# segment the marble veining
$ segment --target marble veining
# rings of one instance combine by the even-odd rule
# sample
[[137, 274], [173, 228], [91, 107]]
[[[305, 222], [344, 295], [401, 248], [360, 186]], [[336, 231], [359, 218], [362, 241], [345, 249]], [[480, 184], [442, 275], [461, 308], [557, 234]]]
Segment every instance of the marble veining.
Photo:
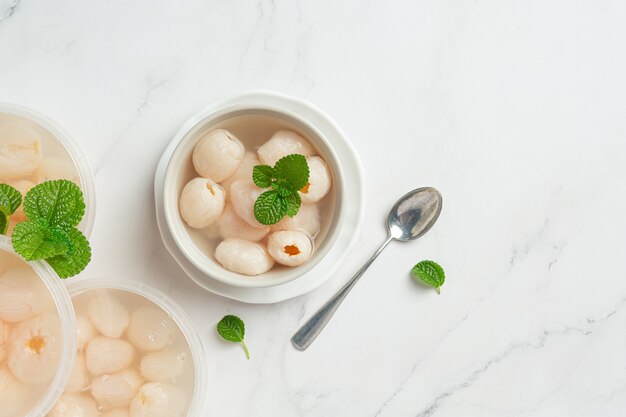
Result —
[[17, 9], [21, 0], [12, 0], [5, 4], [1, 6], [3, 6], [2, 13], [0, 16], [0, 22], [4, 20], [7, 20], [13, 16]]
[[[148, 283], [166, 292], [186, 310], [203, 340], [210, 369], [205, 416], [549, 417], [626, 416], [626, 233], [626, 163], [626, 117], [626, 3], [619, 0], [561, 2], [540, 0], [375, 2], [351, 0], [269, 0], [249, 1], [190, 0], [176, 4], [163, 0], [48, 0], [44, 1], [0, 0], [0, 102], [16, 102], [46, 113], [72, 134], [91, 166], [96, 184], [97, 212], [92, 242], [93, 260], [85, 272], [86, 276], [121, 277]], [[204, 292], [188, 279], [165, 250], [156, 227], [152, 187], [158, 158], [182, 123], [205, 106], [234, 93], [263, 88], [307, 99], [328, 113], [346, 133], [361, 156], [366, 175], [365, 225], [355, 248], [328, 283], [310, 294], [274, 305], [245, 305]], [[393, 244], [376, 260], [317, 341], [304, 353], [295, 351], [288, 342], [295, 329], [352, 275], [385, 236], [384, 219], [396, 198], [419, 186], [437, 186], [445, 199], [439, 223], [417, 243]], [[239, 346], [223, 343], [214, 332], [215, 322], [230, 312], [246, 320], [246, 339], [253, 358], [247, 362]], [[447, 271], [441, 295], [410, 280], [409, 269], [420, 259], [437, 259]]]
[[125, 145], [129, 135], [132, 133], [133, 128], [150, 102], [152, 96], [162, 87], [168, 82], [169, 77], [165, 77], [153, 82], [154, 81], [149, 82], [145, 93], [136, 106], [135, 114], [131, 119], [121, 130], [118, 134], [116, 140], [105, 150], [102, 158], [94, 165], [93, 172], [94, 177], [97, 177], [101, 167], [110, 162], [111, 158], [115, 158], [117, 152], [119, 152], [119, 147]]

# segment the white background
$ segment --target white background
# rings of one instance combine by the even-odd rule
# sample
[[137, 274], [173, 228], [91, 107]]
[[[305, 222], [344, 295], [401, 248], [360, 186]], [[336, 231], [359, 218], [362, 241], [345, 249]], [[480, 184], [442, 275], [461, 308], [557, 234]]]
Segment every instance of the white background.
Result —
[[[626, 3], [622, 1], [485, 0], [465, 1], [208, 1], [0, 0], [0, 101], [20, 103], [48, 114], [76, 137], [93, 169], [97, 191], [97, 216], [92, 241], [95, 256], [85, 275], [122, 277], [146, 282], [167, 292], [188, 311], [204, 341], [210, 365], [207, 416], [626, 416], [626, 252]], [[331, 281], [312, 293], [287, 302], [263, 306], [246, 305], [208, 294], [188, 280], [163, 247], [155, 223], [152, 183], [157, 160], [178, 127], [202, 107], [224, 96], [254, 88], [267, 88], [310, 100], [338, 122], [359, 152], [366, 172], [365, 223], [360, 241]], [[294, 350], [288, 340], [297, 327], [348, 278], [386, 236], [382, 221], [395, 199], [410, 189], [426, 185], [438, 187], [444, 196], [444, 210], [436, 227], [418, 242], [390, 245], [360, 282], [322, 336], [305, 354]], [[246, 361], [240, 347], [219, 341], [213, 325], [227, 312], [244, 317], [252, 360]], [[416, 261], [431, 258], [441, 262], [448, 274], [441, 296], [410, 281], [409, 270]]]

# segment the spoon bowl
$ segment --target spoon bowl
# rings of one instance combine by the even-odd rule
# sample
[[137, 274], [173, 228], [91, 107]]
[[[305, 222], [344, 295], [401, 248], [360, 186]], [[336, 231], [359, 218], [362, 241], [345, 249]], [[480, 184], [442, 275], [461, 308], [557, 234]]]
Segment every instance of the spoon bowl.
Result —
[[423, 235], [434, 225], [438, 218], [442, 208], [442, 199], [441, 195], [435, 188], [429, 187], [422, 187], [414, 190], [406, 194], [398, 200], [392, 208], [389, 214], [387, 223], [390, 235], [395, 239], [401, 241], [407, 241], [416, 239]]

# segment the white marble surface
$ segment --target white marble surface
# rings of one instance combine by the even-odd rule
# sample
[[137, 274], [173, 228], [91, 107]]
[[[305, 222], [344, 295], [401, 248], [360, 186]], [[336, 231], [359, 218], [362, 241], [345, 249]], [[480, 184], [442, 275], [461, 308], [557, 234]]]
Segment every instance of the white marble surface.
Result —
[[[208, 1], [0, 0], [0, 101], [17, 102], [45, 112], [71, 132], [82, 147], [95, 173], [98, 204], [93, 240], [94, 260], [85, 273], [92, 276], [120, 276], [147, 282], [167, 292], [187, 309], [205, 342], [211, 371], [206, 416], [626, 416], [626, 194], [626, 3], [620, 0], [572, 1], [535, 0], [415, 1]], [[366, 224], [357, 246], [331, 282], [307, 296], [271, 306], [244, 305], [203, 292], [186, 278], [162, 246], [155, 224], [151, 185], [157, 161], [169, 139], [185, 119], [213, 100], [250, 88], [268, 88], [307, 99], [321, 107], [341, 125], [361, 155], [367, 173]], [[298, 325], [343, 283], [384, 237], [383, 218], [397, 196], [421, 184], [437, 186], [445, 196], [444, 211], [437, 226], [419, 243], [391, 245], [371, 268], [318, 341], [306, 353], [296, 352], [288, 340]], [[226, 312], [240, 315], [247, 323], [252, 360], [247, 361], [238, 346], [222, 343], [214, 334], [213, 326]], [[415, 262], [425, 258], [439, 260], [449, 276], [440, 296], [411, 282], [408, 271]]]

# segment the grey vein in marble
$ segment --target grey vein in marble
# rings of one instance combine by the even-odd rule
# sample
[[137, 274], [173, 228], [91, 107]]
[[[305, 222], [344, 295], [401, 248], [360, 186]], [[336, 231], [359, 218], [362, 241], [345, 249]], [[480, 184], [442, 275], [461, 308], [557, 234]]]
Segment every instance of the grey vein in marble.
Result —
[[[379, 417], [384, 411], [389, 404], [402, 392], [403, 392], [407, 383], [412, 377], [419, 368], [423, 361], [419, 361], [413, 365], [411, 369], [399, 386], [389, 397], [383, 404], [376, 413], [373, 417]], [[465, 315], [456, 323], [445, 332], [441, 336], [431, 351], [431, 353], [436, 351], [439, 346], [447, 339], [447, 337], [451, 334], [468, 319], [469, 315]], [[425, 359], [428, 358], [429, 355], [426, 355]]]
[[545, 219], [541, 227], [527, 239], [525, 243], [519, 248], [514, 248], [509, 263], [509, 271], [511, 271], [519, 261], [524, 259], [528, 255], [535, 243], [541, 239], [547, 229], [549, 222], [549, 218], [545, 218]]
[[[274, 0], [269, 0], [270, 5], [270, 9], [269, 13], [266, 13], [265, 6], [266, 0], [259, 0], [256, 6], [258, 14], [255, 20], [253, 28], [248, 38], [243, 51], [241, 54], [238, 67], [239, 71], [240, 81], [243, 79], [246, 67], [246, 60], [248, 56], [253, 49], [253, 44], [259, 33], [261, 30], [262, 43], [262, 47], [266, 55], [271, 55], [270, 42], [270, 38], [272, 35], [274, 17], [277, 7]], [[266, 15], [268, 16], [266, 20]]]
[[157, 91], [166, 85], [173, 73], [170, 73], [165, 77], [149, 84], [148, 88], [147, 88], [142, 100], [140, 100], [136, 108], [135, 114], [129, 122], [122, 128], [115, 141], [108, 147], [103, 156], [94, 168], [93, 173], [94, 177], [96, 177], [101, 169], [105, 167], [107, 164], [116, 154], [117, 149], [127, 136], [135, 124], [138, 123], [145, 109], [149, 104], [151, 99]]
[[19, 5], [21, 1], [22, 0], [12, 0], [10, 4], [4, 9], [0, 15], [0, 22], [7, 20], [13, 16]]
[[540, 349], [544, 347], [549, 339], [555, 336], [562, 336], [572, 334], [578, 334], [583, 336], [587, 336], [593, 333], [593, 327], [605, 322], [615, 315], [626, 302], [626, 297], [610, 312], [600, 318], [588, 318], [585, 320], [589, 328], [567, 326], [559, 330], [544, 330], [539, 336], [537, 342], [530, 342], [512, 343], [500, 354], [489, 360], [483, 365], [471, 373], [466, 379], [435, 397], [428, 406], [416, 415], [416, 417], [429, 417], [435, 414], [443, 401], [475, 383], [479, 378], [493, 366], [509, 358], [513, 353], [530, 349]]

